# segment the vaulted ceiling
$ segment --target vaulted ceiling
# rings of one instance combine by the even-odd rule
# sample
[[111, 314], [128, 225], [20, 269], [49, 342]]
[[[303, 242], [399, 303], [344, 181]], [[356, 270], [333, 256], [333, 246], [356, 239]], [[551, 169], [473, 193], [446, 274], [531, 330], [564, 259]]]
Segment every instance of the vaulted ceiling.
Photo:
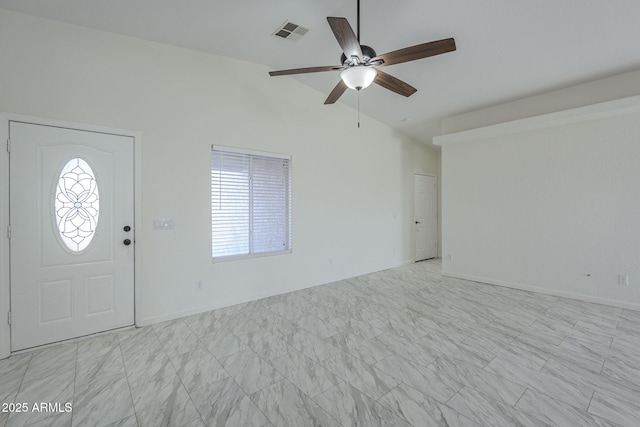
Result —
[[[361, 42], [374, 48], [378, 54], [421, 43], [451, 37], [456, 39], [457, 51], [434, 57], [388, 67], [384, 70], [419, 89], [412, 97], [405, 98], [375, 85], [362, 91], [359, 99], [362, 112], [427, 144], [438, 131], [441, 118], [487, 106], [640, 68], [640, 0], [361, 0]], [[346, 17], [356, 28], [356, 0], [0, 0], [0, 7], [42, 17], [263, 64], [274, 70], [280, 69], [339, 64], [341, 51], [327, 23], [326, 16]], [[273, 79], [295, 79], [327, 95], [339, 80], [339, 72], [326, 72]], [[271, 35], [286, 20], [311, 29], [304, 37], [294, 43]], [[357, 92], [348, 90], [339, 101], [356, 108]]]

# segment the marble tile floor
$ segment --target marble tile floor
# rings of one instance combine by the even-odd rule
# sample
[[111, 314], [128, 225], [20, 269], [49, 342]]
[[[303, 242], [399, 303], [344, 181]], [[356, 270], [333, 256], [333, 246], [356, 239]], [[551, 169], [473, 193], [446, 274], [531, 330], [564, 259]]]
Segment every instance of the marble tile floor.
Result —
[[[640, 312], [443, 277], [438, 261], [427, 261], [120, 333], [104, 335], [0, 360], [0, 400], [4, 411], [26, 402], [27, 413], [0, 412], [0, 427], [27, 426], [371, 426], [640, 426]], [[33, 412], [33, 403], [59, 403], [53, 411]], [[63, 411], [65, 402], [73, 405], [70, 412]]]

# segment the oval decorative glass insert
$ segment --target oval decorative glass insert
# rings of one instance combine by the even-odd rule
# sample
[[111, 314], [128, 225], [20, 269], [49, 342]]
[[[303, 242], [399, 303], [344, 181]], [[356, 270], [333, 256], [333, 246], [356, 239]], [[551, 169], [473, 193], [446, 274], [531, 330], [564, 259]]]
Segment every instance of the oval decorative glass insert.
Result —
[[99, 193], [96, 178], [92, 169], [86, 161], [80, 158], [73, 158], [63, 167], [57, 182], [54, 204], [56, 222], [59, 234], [63, 243], [73, 252], [80, 252], [87, 248], [95, 234], [99, 216]]

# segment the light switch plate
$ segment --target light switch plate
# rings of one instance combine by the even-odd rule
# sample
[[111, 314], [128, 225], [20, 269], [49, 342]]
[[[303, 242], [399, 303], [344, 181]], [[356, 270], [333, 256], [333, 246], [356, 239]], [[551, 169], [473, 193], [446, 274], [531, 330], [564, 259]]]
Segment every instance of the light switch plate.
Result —
[[163, 230], [174, 229], [174, 221], [171, 219], [162, 219], [154, 218], [153, 223], [153, 229], [156, 230]]

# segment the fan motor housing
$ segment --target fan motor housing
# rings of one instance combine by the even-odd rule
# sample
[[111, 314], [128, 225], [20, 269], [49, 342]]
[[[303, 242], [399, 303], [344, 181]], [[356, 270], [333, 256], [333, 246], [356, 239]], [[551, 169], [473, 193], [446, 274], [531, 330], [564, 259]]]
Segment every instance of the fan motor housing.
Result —
[[[369, 46], [365, 45], [360, 45], [363, 56], [363, 61], [365, 65], [373, 58], [377, 56], [375, 50]], [[354, 65], [352, 58], [347, 58], [343, 52], [340, 59], [341, 64], [349, 66], [350, 65]]]

